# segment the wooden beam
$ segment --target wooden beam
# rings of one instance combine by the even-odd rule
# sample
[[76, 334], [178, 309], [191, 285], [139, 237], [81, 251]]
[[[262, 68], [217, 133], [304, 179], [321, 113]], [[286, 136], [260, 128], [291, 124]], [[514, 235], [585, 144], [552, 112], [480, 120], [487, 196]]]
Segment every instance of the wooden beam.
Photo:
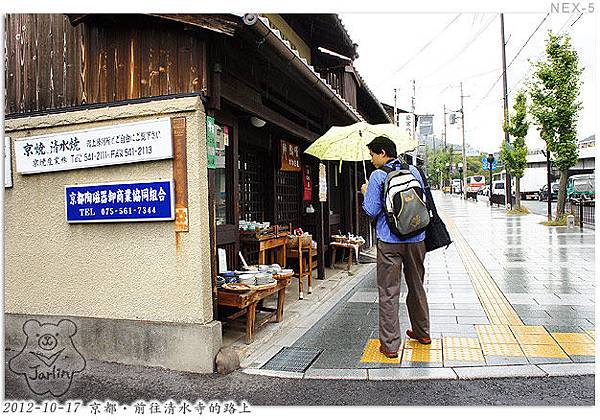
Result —
[[245, 111], [253, 114], [280, 127], [301, 138], [311, 142], [317, 139], [320, 135], [309, 130], [289, 120], [278, 113], [263, 105], [259, 93], [249, 88], [237, 80], [223, 77], [222, 82], [222, 97], [234, 104], [240, 107]]

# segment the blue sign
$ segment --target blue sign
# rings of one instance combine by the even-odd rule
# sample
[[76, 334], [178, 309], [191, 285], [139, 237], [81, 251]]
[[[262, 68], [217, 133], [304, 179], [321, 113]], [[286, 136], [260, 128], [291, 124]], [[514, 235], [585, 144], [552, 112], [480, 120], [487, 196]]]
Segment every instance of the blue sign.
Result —
[[[482, 157], [482, 170], [489, 170], [490, 168], [488, 160], [487, 162], [487, 157]], [[492, 170], [496, 170], [496, 161], [495, 159], [492, 163]]]
[[65, 203], [66, 219], [68, 223], [160, 221], [174, 220], [175, 213], [174, 208], [174, 194], [173, 179], [164, 181], [142, 181], [127, 183], [112, 183], [65, 186]]

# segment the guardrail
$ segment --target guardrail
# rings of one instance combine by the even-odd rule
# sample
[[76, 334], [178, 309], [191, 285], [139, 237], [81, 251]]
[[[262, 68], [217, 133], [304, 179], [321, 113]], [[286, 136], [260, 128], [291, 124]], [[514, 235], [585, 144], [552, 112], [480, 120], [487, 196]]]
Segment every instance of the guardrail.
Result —
[[575, 219], [575, 224], [579, 225], [580, 227], [584, 227], [584, 225], [588, 225], [595, 226], [595, 200], [587, 201], [589, 200], [573, 200], [566, 203], [566, 211], [574, 215]]

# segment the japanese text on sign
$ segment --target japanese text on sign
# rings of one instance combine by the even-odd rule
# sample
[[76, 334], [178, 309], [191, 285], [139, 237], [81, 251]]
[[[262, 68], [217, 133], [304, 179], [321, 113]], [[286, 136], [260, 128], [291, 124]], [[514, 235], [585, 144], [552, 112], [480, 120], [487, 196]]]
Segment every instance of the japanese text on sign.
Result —
[[299, 146], [289, 143], [281, 139], [280, 145], [281, 161], [281, 171], [292, 171], [301, 172], [301, 167], [299, 153]]
[[100, 184], [65, 186], [65, 205], [67, 222], [72, 223], [95, 222], [121, 222], [174, 220], [174, 205], [173, 180], [165, 181], [142, 181], [130, 183], [120, 183]]
[[136, 162], [172, 158], [173, 156], [170, 118], [96, 128], [92, 129], [32, 137], [15, 140], [15, 152], [17, 172], [24, 174], [30, 174]]

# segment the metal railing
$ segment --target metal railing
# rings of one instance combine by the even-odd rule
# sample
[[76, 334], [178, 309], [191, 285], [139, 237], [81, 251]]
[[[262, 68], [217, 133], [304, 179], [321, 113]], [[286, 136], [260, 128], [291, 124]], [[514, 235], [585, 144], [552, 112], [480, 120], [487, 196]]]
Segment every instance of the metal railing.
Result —
[[575, 218], [575, 224], [581, 227], [584, 227], [584, 225], [588, 225], [595, 226], [595, 200], [571, 200], [566, 203], [566, 212], [572, 214]]

